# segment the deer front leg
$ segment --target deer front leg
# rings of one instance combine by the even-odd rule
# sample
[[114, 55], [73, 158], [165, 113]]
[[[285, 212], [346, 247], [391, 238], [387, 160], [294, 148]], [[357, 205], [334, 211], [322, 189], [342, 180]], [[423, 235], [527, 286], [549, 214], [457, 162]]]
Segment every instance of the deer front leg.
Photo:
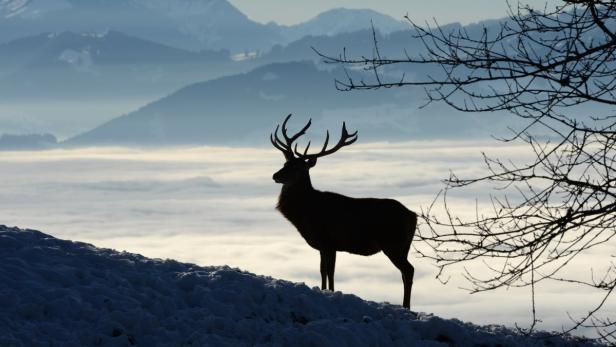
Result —
[[336, 251], [328, 251], [327, 254], [328, 258], [327, 265], [327, 273], [329, 288], [332, 291], [334, 291], [334, 277], [336, 258]]
[[320, 270], [322, 282], [321, 290], [326, 290], [329, 286], [329, 290], [334, 291], [334, 277], [336, 257], [336, 251], [326, 251], [320, 251]]
[[321, 288], [322, 290], [326, 290], [327, 274], [327, 258], [325, 252], [321, 251], [320, 252], [320, 271], [322, 282]]

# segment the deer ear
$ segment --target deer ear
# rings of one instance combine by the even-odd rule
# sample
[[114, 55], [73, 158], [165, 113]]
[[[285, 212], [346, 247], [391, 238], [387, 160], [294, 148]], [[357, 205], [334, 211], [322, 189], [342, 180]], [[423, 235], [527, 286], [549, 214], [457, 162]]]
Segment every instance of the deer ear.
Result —
[[306, 161], [306, 165], [307, 164], [309, 168], [311, 168], [315, 166], [317, 162], [317, 158], [315, 157], [311, 158], [310, 158]]

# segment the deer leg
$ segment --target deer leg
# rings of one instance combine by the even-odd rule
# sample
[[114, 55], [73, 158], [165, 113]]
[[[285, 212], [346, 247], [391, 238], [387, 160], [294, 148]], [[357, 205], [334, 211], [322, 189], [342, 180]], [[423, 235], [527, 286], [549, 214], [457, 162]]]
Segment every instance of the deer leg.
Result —
[[403, 301], [403, 307], [410, 309], [410, 300], [414, 274], [414, 267], [410, 264], [406, 258], [407, 254], [404, 252], [400, 252], [384, 251], [384, 252], [396, 267], [401, 271], [404, 288]]
[[329, 290], [334, 291], [334, 275], [335, 269], [336, 255], [336, 251], [328, 251], [327, 254], [328, 261], [327, 262], [327, 274], [328, 280]]
[[406, 259], [405, 261], [406, 263], [404, 272], [401, 270], [403, 278], [404, 288], [403, 307], [404, 307], [410, 310], [410, 300], [413, 282], [414, 272], [414, 268]]
[[321, 288], [321, 290], [326, 290], [327, 270], [327, 255], [324, 251], [320, 251], [320, 271], [322, 283]]

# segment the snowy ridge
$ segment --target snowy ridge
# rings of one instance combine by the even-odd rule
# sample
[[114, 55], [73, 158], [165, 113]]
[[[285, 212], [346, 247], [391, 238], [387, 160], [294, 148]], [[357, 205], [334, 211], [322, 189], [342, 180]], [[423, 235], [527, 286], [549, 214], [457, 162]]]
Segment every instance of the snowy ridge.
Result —
[[481, 327], [455, 320], [445, 320], [432, 315], [411, 313], [397, 306], [363, 301], [357, 296], [322, 292], [304, 285], [256, 275], [227, 267], [203, 267], [169, 260], [151, 259], [135, 254], [97, 248], [89, 244], [60, 240], [35, 230], [25, 230], [0, 226], [0, 346], [37, 346], [41, 345], [84, 346], [306, 346], [592, 346], [596, 344], [571, 337], [546, 339], [526, 338], [511, 330], [497, 326]]

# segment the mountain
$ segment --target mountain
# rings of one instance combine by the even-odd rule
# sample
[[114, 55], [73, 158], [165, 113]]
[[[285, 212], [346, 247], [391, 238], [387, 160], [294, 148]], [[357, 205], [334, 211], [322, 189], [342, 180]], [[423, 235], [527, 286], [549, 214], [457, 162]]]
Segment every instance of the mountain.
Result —
[[130, 35], [171, 46], [192, 50], [213, 49], [217, 50], [226, 49], [236, 53], [248, 51], [265, 51], [277, 44], [285, 44], [308, 35], [332, 35], [371, 27], [371, 20], [382, 33], [405, 29], [404, 23], [379, 13], [369, 10], [336, 9], [325, 12], [306, 22], [291, 26], [281, 26], [274, 23], [262, 24], [253, 21], [225, 0], [113, 0], [109, 1], [95, 0], [2, 0], [0, 4], [0, 43], [27, 36], [37, 35], [43, 32], [102, 32], [110, 30], [123, 32]]
[[178, 49], [130, 36], [114, 31], [97, 34], [65, 32], [57, 34], [48, 33], [14, 40], [0, 45], [0, 99], [9, 99], [39, 97], [51, 98], [61, 96], [73, 97], [87, 95], [98, 97], [110, 95], [154, 95], [166, 92], [195, 81], [220, 76], [225, 69], [237, 71], [238, 67], [231, 68], [232, 63], [226, 51], [205, 51], [195, 52]]
[[61, 32], [65, 31], [84, 32], [100, 32], [108, 30], [120, 31], [138, 37], [176, 47], [194, 50], [207, 49], [251, 50], [270, 46], [274, 42], [279, 42], [277, 28], [253, 22], [225, 0], [27, 0], [5, 0], [0, 3], [0, 42], [44, 32]]
[[353, 295], [326, 292], [300, 284], [257, 275], [225, 266], [199, 266], [170, 260], [152, 259], [136, 254], [95, 247], [90, 244], [59, 239], [35, 230], [12, 228], [0, 224], [0, 287], [2, 307], [0, 311], [0, 344], [4, 346], [30, 346], [51, 345], [74, 346], [284, 346], [420, 346], [577, 346], [582, 347], [599, 346], [598, 343], [566, 335], [535, 332], [528, 336], [519, 331], [500, 326], [482, 327], [454, 319], [446, 320], [430, 314], [411, 312], [392, 305], [365, 301]]
[[284, 34], [289, 41], [294, 41], [306, 36], [329, 36], [369, 29], [371, 29], [372, 24], [380, 33], [387, 34], [396, 31], [400, 31], [409, 28], [408, 23], [397, 20], [391, 17], [369, 9], [355, 9], [337, 8], [322, 13], [308, 21], [291, 26], [285, 27]]
[[[425, 52], [425, 47], [421, 40], [410, 35], [409, 29], [386, 32], [378, 29], [374, 34], [369, 26], [367, 28], [327, 35], [308, 35], [284, 45], [276, 45], [269, 51], [261, 55], [258, 60], [268, 63], [304, 59], [309, 59], [319, 62], [323, 59], [315, 53], [314, 49], [328, 56], [337, 57], [344, 53], [350, 58], [367, 57], [374, 57], [375, 37], [382, 57], [397, 58], [404, 58], [406, 54], [415, 57]], [[458, 23], [454, 23], [442, 26], [441, 31], [448, 33], [453, 33], [462, 29], [470, 34], [481, 33], [484, 24], [490, 30], [496, 30], [500, 21], [492, 20], [464, 26]], [[406, 66], [411, 66], [413, 70], [426, 69], [428, 65], [398, 64]]]
[[327, 110], [346, 109], [357, 109], [376, 106], [386, 103], [407, 102], [411, 100], [397, 94], [380, 91], [362, 94], [338, 92], [334, 87], [333, 80], [341, 71], [331, 71], [319, 70], [312, 63], [306, 62], [272, 64], [258, 68], [248, 73], [240, 74], [190, 85], [166, 97], [149, 104], [132, 113], [114, 119], [90, 131], [66, 141], [66, 145], [135, 144], [167, 145], [172, 144], [240, 144], [248, 138], [263, 138], [263, 134], [270, 131], [269, 127], [286, 114], [296, 112], [317, 117]]
[[88, 54], [94, 64], [107, 65], [166, 63], [173, 63], [177, 64], [208, 60], [213, 61], [221, 61], [228, 60], [229, 53], [224, 51], [207, 51], [193, 52], [162, 45], [154, 42], [132, 37], [116, 31], [108, 31], [100, 33], [76, 33], [72, 32], [52, 33], [46, 33], [31, 37], [15, 40], [0, 46], [0, 63], [10, 63], [12, 59], [28, 67], [40, 67], [44, 65], [56, 65], [68, 59], [62, 59], [62, 55], [67, 49]]
[[417, 107], [422, 103], [420, 90], [409, 88], [397, 90], [380, 90], [364, 92], [345, 92], [336, 90], [333, 80], [350, 76], [358, 80], [363, 72], [338, 69], [330, 70], [319, 68], [311, 62], [293, 62], [289, 63], [276, 63], [257, 68], [249, 72], [190, 85], [130, 113], [113, 119], [91, 130], [67, 140], [63, 144], [67, 146], [116, 145], [198, 145], [202, 144], [245, 145], [267, 145], [266, 140], [274, 125], [289, 113], [299, 113], [298, 119], [313, 117], [322, 124], [314, 128], [328, 126], [333, 132], [344, 119], [359, 133], [364, 141], [386, 140], [433, 139], [477, 137], [497, 133], [506, 119], [498, 114], [486, 114], [470, 115], [452, 112], [446, 105], [439, 104], [423, 109]]
[[[276, 45], [268, 52], [254, 55], [250, 52], [243, 61], [223, 50], [186, 50], [115, 30], [77, 32], [65, 31], [34, 35], [0, 44], [0, 100], [5, 107], [0, 106], [0, 127], [7, 133], [23, 134], [52, 132], [62, 139], [82, 133], [67, 142], [71, 144], [228, 144], [233, 143], [254, 144], [272, 129], [268, 127], [290, 111], [330, 120], [351, 119], [372, 140], [460, 137], [497, 133], [502, 124], [495, 115], [457, 115], [440, 104], [418, 111], [424, 91], [407, 88], [380, 91], [341, 93], [334, 88], [334, 79], [347, 79], [346, 74], [374, 78], [369, 73], [322, 64], [312, 48], [331, 55], [339, 55], [344, 49], [349, 56], [370, 56], [374, 53], [371, 29], [347, 32], [379, 14], [370, 11], [337, 9], [302, 24], [302, 31], [323, 34], [305, 36], [286, 45]], [[0, 17], [0, 26], [31, 21], [33, 31], [40, 25], [55, 24], [59, 26], [123, 27], [130, 32], [146, 32], [157, 40], [173, 37], [187, 16], [206, 16], [221, 9], [237, 22], [246, 17], [220, 0], [162, 0], [152, 1], [130, 0], [99, 1], [91, 0], [55, 0], [47, 2], [40, 0], [0, 0], [4, 17]], [[396, 57], [419, 54], [423, 48], [421, 42], [409, 36], [407, 30], [388, 32], [377, 31], [376, 35], [382, 56]], [[282, 74], [271, 70], [272, 75], [285, 78], [249, 78], [244, 72], [259, 66], [284, 66], [270, 64], [312, 60], [320, 68], [288, 70]], [[383, 76], [396, 80], [404, 74], [408, 78], [443, 73], [436, 67], [401, 64], [382, 68]], [[232, 132], [232, 120], [241, 119], [239, 132]], [[398, 22], [383, 16], [382, 22], [395, 28]], [[319, 83], [306, 83], [313, 72]], [[334, 13], [348, 19], [336, 24]], [[108, 121], [121, 114], [126, 114], [94, 129], [94, 125]], [[465, 30], [480, 30], [480, 25], [466, 26]], [[455, 30], [462, 27], [455, 23], [444, 29]], [[126, 115], [149, 100], [155, 101]], [[190, 94], [186, 93], [200, 88], [204, 90]], [[216, 128], [217, 117], [224, 118]], [[33, 98], [41, 107], [33, 107]], [[221, 20], [227, 17], [218, 12]], [[211, 81], [222, 76], [229, 78]], [[283, 28], [272, 24], [267, 27]]]

